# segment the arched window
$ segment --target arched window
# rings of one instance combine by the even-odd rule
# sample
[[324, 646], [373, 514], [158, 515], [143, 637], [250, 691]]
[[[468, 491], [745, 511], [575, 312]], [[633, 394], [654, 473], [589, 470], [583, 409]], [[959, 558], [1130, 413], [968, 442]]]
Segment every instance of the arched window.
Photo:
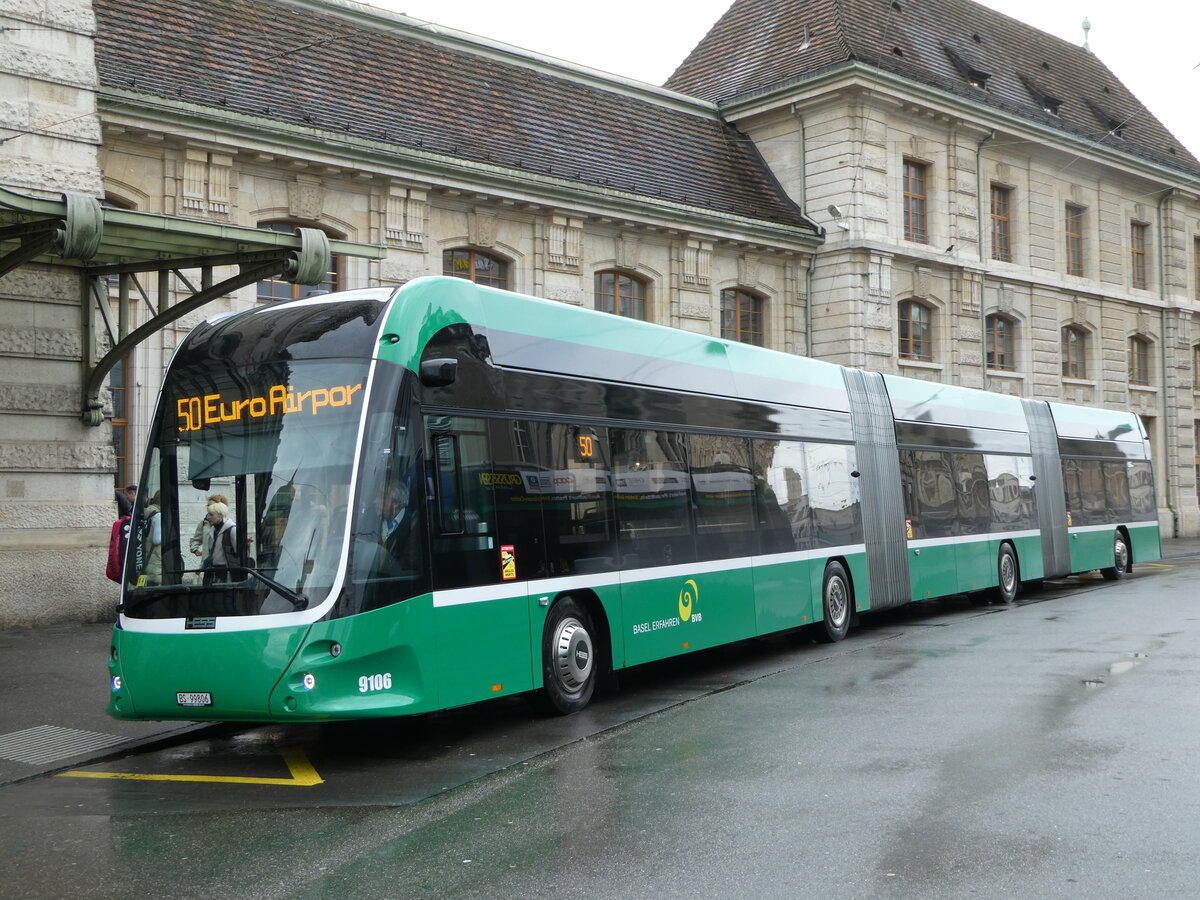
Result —
[[907, 300], [900, 303], [898, 309], [899, 354], [900, 359], [924, 361], [932, 361], [932, 310], [917, 301]]
[[1152, 345], [1148, 339], [1140, 336], [1134, 336], [1129, 339], [1128, 353], [1129, 371], [1128, 381], [1133, 385], [1146, 386], [1150, 385], [1150, 377], [1151, 365], [1150, 361]]
[[1087, 351], [1087, 334], [1081, 327], [1070, 325], [1063, 328], [1061, 332], [1062, 377], [1082, 379], [1087, 377], [1086, 355]]
[[1200, 344], [1193, 345], [1193, 391], [1200, 391]]
[[764, 347], [763, 312], [764, 300], [756, 295], [740, 289], [726, 289], [721, 292], [721, 337], [728, 339]]
[[466, 279], [482, 285], [504, 289], [508, 288], [507, 263], [500, 259], [480, 251], [468, 249], [452, 249], [443, 252], [443, 274]]
[[[258, 282], [257, 295], [257, 302], [261, 304], [303, 298], [338, 291], [341, 285], [341, 261], [339, 256], [331, 254], [329, 270], [319, 284], [313, 285], [295, 284], [277, 277]], [[259, 222], [258, 228], [287, 234], [293, 234], [297, 227], [313, 227], [302, 223], [284, 222]]]
[[998, 314], [988, 315], [986, 322], [986, 363], [988, 369], [1000, 371], [1016, 371], [1015, 342], [1016, 322], [1008, 317]]
[[646, 284], [642, 280], [630, 275], [610, 270], [595, 273], [595, 309], [602, 311], [641, 320], [645, 319]]

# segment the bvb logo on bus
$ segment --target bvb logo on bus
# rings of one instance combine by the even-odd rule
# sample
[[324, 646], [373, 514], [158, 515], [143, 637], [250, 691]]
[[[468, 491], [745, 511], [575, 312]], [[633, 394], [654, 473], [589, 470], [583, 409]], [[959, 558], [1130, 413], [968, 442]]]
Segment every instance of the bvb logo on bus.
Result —
[[693, 606], [698, 597], [699, 592], [697, 583], [692, 579], [688, 579], [680, 591], [678, 604], [679, 610], [679, 617], [682, 622], [686, 622], [691, 619], [693, 611]]

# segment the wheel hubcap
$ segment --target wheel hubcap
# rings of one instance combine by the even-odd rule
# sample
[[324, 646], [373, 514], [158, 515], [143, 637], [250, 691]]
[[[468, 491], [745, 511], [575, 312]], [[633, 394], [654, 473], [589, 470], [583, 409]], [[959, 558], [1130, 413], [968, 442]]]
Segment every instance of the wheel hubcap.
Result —
[[1118, 538], [1115, 542], [1114, 549], [1114, 556], [1115, 568], [1120, 572], [1125, 572], [1128, 568], [1128, 547], [1122, 539]]
[[590, 636], [580, 621], [569, 617], [560, 624], [554, 645], [554, 670], [557, 680], [565, 692], [572, 693], [579, 691], [586, 683], [592, 671], [593, 665], [593, 655]]
[[840, 628], [847, 615], [848, 607], [847, 592], [844, 584], [840, 578], [834, 577], [826, 585], [825, 602], [828, 618], [834, 627]]
[[1006, 554], [1001, 558], [1000, 578], [1002, 587], [1005, 593], [1011, 593], [1014, 587], [1015, 581], [1015, 567], [1011, 556]]

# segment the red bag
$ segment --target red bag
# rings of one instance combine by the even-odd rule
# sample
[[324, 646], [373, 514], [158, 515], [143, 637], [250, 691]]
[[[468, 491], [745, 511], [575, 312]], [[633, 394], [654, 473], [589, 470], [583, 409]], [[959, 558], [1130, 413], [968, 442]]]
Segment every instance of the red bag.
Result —
[[105, 576], [110, 580], [121, 583], [122, 566], [127, 538], [127, 531], [131, 518], [130, 516], [124, 516], [115, 521], [112, 528]]

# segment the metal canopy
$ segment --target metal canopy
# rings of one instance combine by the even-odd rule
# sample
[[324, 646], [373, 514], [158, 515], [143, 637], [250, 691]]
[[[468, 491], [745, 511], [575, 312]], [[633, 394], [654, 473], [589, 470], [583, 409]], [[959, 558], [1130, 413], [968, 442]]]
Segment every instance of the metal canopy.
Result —
[[[278, 277], [298, 284], [317, 285], [329, 270], [332, 255], [382, 259], [384, 248], [352, 242], [331, 240], [321, 230], [301, 228], [292, 234], [101, 206], [94, 197], [68, 193], [60, 200], [33, 198], [0, 188], [0, 279], [19, 266], [32, 262], [78, 269], [81, 281], [81, 316], [83, 351], [82, 418], [93, 427], [104, 422], [99, 395], [105, 379], [115, 363], [145, 338], [210, 301], [257, 281]], [[133, 291], [153, 310], [152, 318], [131, 331]], [[109, 299], [109, 279], [114, 275], [119, 282], [118, 317], [114, 323]], [[155, 303], [137, 276], [152, 273], [158, 276]], [[105, 330], [112, 348], [97, 360], [96, 346], [99, 327]], [[213, 268], [236, 266], [239, 272], [213, 284]], [[171, 273], [192, 293], [186, 297], [170, 287]], [[198, 288], [182, 272], [200, 269]]]

